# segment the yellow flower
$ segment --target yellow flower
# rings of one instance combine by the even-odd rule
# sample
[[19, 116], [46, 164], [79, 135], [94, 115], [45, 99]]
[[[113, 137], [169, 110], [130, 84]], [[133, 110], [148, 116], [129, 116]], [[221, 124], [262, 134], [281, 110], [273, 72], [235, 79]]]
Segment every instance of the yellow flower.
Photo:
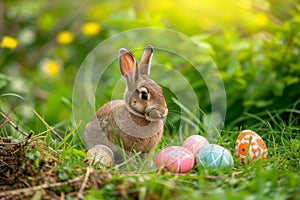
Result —
[[3, 48], [11, 49], [15, 49], [17, 47], [18, 43], [17, 39], [14, 38], [9, 36], [4, 36], [2, 39], [0, 46]]
[[255, 16], [255, 19], [258, 25], [263, 26], [267, 25], [267, 24], [269, 21], [268, 17], [262, 12], [258, 12]]
[[96, 35], [100, 32], [101, 28], [100, 24], [96, 22], [88, 22], [84, 24], [81, 29], [82, 33], [87, 36], [92, 36]]
[[64, 31], [60, 32], [57, 36], [56, 39], [59, 44], [66, 45], [71, 43], [72, 41], [73, 43], [74, 37], [74, 36], [72, 32], [68, 31]]
[[46, 59], [43, 62], [42, 60], [41, 69], [46, 75], [51, 76], [56, 76], [60, 73], [61, 69], [61, 66], [59, 62], [54, 60]]

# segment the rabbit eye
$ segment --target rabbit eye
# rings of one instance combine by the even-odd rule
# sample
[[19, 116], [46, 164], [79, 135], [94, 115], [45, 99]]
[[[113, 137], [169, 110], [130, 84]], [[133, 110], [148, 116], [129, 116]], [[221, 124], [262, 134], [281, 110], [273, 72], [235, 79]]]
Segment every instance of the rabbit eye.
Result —
[[137, 90], [139, 94], [139, 98], [147, 101], [148, 100], [150, 99], [150, 94], [148, 93], [148, 89], [145, 87], [141, 87], [137, 89]]
[[141, 93], [141, 99], [146, 100], [148, 100], [148, 94], [144, 91], [142, 92]]

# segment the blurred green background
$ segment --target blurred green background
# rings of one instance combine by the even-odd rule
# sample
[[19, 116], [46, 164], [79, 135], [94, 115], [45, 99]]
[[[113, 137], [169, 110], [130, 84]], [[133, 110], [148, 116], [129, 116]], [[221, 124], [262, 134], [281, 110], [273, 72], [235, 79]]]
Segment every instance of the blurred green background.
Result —
[[[300, 82], [300, 4], [295, 0], [245, 0], [235, 1], [231, 0], [191, 1], [178, 0], [152, 1], [109, 1], [101, 0], [73, 1], [69, 0], [57, 1], [36, 0], [28, 1], [2, 0], [0, 4], [0, 109], [7, 113], [13, 112], [21, 123], [34, 130], [38, 130], [38, 126], [31, 108], [36, 109], [45, 119], [48, 123], [64, 129], [72, 126], [72, 94], [73, 84], [77, 71], [87, 55], [96, 45], [117, 33], [135, 28], [146, 27], [158, 27], [171, 29], [184, 33], [192, 38], [207, 51], [219, 68], [226, 88], [227, 104], [226, 127], [252, 125], [256, 121], [244, 113], [249, 113], [264, 116], [275, 110], [279, 114], [284, 113], [288, 109], [299, 110]], [[194, 91], [202, 91], [206, 84], [197, 78], [187, 68], [181, 72], [193, 83]], [[210, 103], [209, 93], [204, 91], [198, 94], [199, 101], [204, 112], [210, 113]], [[103, 103], [109, 99], [112, 91], [106, 89], [107, 99], [102, 99]], [[157, 38], [157, 40], [164, 40], [167, 38]], [[160, 60], [158, 53], [155, 59]]]

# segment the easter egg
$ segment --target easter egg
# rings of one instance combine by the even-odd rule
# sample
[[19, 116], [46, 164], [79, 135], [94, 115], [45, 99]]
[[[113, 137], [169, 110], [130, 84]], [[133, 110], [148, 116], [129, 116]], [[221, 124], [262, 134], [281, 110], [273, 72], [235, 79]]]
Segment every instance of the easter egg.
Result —
[[190, 136], [184, 141], [183, 146], [184, 147], [190, 150], [194, 155], [195, 156], [198, 149], [199, 149], [205, 145], [205, 144], [209, 144], [209, 142], [205, 137], [198, 135], [194, 135]]
[[165, 166], [169, 171], [177, 173], [186, 173], [188, 172], [194, 167], [195, 163], [195, 159], [193, 153], [189, 150], [183, 147], [179, 146], [170, 146], [160, 151], [156, 157], [156, 166], [158, 167]]
[[238, 135], [235, 146], [235, 151], [236, 155], [240, 160], [244, 164], [247, 158], [248, 162], [257, 160], [267, 158], [268, 154], [266, 145], [262, 139], [258, 134], [251, 130], [244, 130]]
[[108, 167], [111, 167], [114, 163], [114, 155], [111, 149], [108, 147], [104, 145], [97, 145], [88, 150], [87, 155], [87, 160], [89, 161], [93, 161], [93, 165], [94, 164], [98, 162]]
[[233, 158], [231, 154], [228, 150], [221, 146], [214, 144], [207, 144], [205, 145], [197, 151], [196, 156], [196, 160], [197, 164], [201, 164], [203, 167], [208, 168], [215, 169], [220, 168], [224, 168], [233, 166], [234, 163]]

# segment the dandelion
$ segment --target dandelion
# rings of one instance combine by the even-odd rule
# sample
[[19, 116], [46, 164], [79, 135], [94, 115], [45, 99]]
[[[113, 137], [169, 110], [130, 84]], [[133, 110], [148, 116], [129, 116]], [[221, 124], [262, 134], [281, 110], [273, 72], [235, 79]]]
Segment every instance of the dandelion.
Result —
[[56, 39], [59, 44], [66, 45], [71, 43], [72, 41], [73, 43], [74, 38], [74, 34], [72, 32], [68, 31], [64, 31], [60, 32], [57, 36]]
[[84, 24], [83, 25], [81, 29], [82, 33], [87, 36], [92, 36], [96, 35], [101, 31], [101, 27], [99, 23], [95, 22], [88, 22]]
[[16, 48], [18, 44], [18, 40], [15, 38], [8, 36], [4, 36], [2, 39], [0, 46], [3, 48], [10, 49], [14, 49]]
[[255, 16], [255, 19], [258, 25], [263, 26], [268, 25], [266, 24], [270, 21], [269, 20], [266, 15], [262, 12], [258, 12]]
[[43, 60], [41, 64], [41, 68], [42, 72], [43, 72], [48, 76], [52, 76], [52, 77], [56, 76], [60, 73], [61, 69], [61, 64], [60, 62], [55, 60], [46, 59], [44, 60]]

